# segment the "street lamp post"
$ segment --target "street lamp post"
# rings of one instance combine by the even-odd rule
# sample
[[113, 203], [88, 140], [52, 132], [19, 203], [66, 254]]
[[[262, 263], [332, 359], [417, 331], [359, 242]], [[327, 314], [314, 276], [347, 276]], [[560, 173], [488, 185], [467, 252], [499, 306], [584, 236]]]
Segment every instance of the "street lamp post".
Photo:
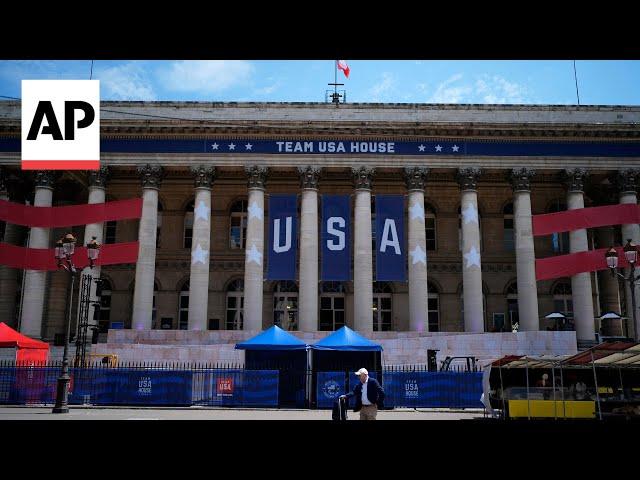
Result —
[[[70, 380], [69, 371], [68, 351], [71, 319], [73, 300], [73, 293], [77, 271], [72, 259], [75, 249], [76, 239], [71, 232], [62, 237], [56, 244], [54, 252], [58, 268], [63, 268], [69, 272], [71, 276], [71, 286], [69, 296], [68, 314], [66, 319], [64, 345], [62, 369], [61, 374], [57, 381], [56, 400], [53, 408], [52, 413], [68, 413], [68, 388]], [[99, 253], [99, 244], [87, 244], [87, 251], [89, 259], [90, 267], [93, 268], [94, 262], [98, 257]]]
[[636, 309], [635, 286], [636, 282], [640, 279], [640, 275], [636, 277], [635, 274], [635, 266], [638, 259], [638, 250], [637, 246], [631, 243], [631, 239], [627, 239], [627, 243], [624, 245], [623, 250], [625, 257], [630, 266], [628, 276], [625, 276], [617, 272], [618, 264], [618, 252], [614, 247], [610, 247], [605, 254], [607, 265], [611, 272], [612, 276], [616, 276], [622, 279], [629, 284], [631, 292], [632, 308], [632, 317], [634, 328], [636, 341], [638, 340], [639, 336], [636, 319]]

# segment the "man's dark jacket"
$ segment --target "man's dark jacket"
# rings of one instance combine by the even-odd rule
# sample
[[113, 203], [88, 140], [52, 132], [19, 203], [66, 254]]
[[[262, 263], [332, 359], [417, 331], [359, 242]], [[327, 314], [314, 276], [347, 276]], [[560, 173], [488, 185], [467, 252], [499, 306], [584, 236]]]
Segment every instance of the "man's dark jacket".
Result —
[[[367, 381], [367, 397], [370, 403], [377, 405], [378, 409], [382, 409], [384, 405], [384, 398], [385, 394], [383, 389], [376, 379], [369, 377]], [[356, 412], [360, 411], [362, 407], [362, 382], [358, 381], [357, 385], [354, 387], [353, 392], [346, 394], [347, 397], [351, 397], [355, 396], [356, 400], [355, 406], [353, 411]]]

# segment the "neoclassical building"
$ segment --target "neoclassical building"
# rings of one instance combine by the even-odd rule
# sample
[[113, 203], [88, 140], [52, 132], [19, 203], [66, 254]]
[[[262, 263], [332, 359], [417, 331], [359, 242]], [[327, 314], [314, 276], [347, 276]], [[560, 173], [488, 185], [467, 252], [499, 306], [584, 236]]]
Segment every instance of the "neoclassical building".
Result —
[[[274, 103], [103, 102], [101, 116], [101, 171], [20, 171], [20, 103], [0, 102], [0, 199], [40, 206], [73, 205], [142, 197], [142, 219], [71, 227], [80, 240], [96, 235], [104, 244], [140, 241], [138, 263], [107, 266], [92, 271], [104, 279], [98, 323], [104, 335], [111, 327], [138, 330], [260, 330], [276, 324], [288, 330], [306, 332], [331, 331], [346, 325], [375, 337], [377, 332], [509, 332], [517, 321], [520, 332], [552, 329], [543, 316], [557, 310], [571, 318], [579, 341], [594, 341], [598, 315], [608, 310], [631, 316], [629, 291], [605, 270], [536, 282], [535, 259], [623, 244], [626, 237], [640, 242], [638, 225], [611, 226], [533, 237], [531, 215], [617, 203], [637, 203], [636, 191], [640, 161], [640, 108], [619, 106], [364, 104]], [[0, 318], [31, 336], [50, 340], [63, 329], [68, 300], [69, 277], [63, 272], [19, 271], [2, 266], [0, 270]], [[323, 282], [320, 269], [323, 195], [350, 195], [351, 221], [351, 280]], [[403, 195], [407, 281], [376, 281], [376, 195]], [[297, 194], [296, 279], [266, 280], [269, 219], [268, 197], [279, 194]], [[2, 223], [2, 242], [48, 249], [67, 229], [28, 228]], [[638, 327], [629, 322], [630, 334]]]

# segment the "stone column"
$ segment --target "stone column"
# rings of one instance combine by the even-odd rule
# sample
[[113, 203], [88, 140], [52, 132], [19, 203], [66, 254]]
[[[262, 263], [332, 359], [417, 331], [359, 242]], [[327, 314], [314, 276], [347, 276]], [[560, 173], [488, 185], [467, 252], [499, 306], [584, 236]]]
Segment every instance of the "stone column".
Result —
[[[41, 338], [45, 292], [47, 277], [47, 271], [25, 270], [25, 276], [23, 298], [22, 316], [20, 324], [20, 332], [34, 338]], [[53, 187], [56, 176], [54, 171], [38, 171], [35, 175], [35, 190], [34, 207], [52, 207]], [[34, 227], [30, 229], [28, 248], [49, 248], [50, 232], [49, 228]]]
[[462, 255], [464, 318], [465, 332], [484, 332], [484, 325], [481, 264], [480, 255], [480, 236], [477, 203], [477, 182], [482, 170], [476, 167], [459, 168], [457, 177], [461, 190]]
[[[17, 270], [6, 266], [0, 266], [0, 318], [12, 328], [16, 328], [16, 303], [15, 299], [17, 290]], [[20, 226], [9, 223], [5, 223], [4, 236], [0, 240], [5, 243], [13, 245], [20, 245], [21, 230]], [[7, 172], [5, 167], [0, 167], [0, 200], [9, 201]]]
[[539, 321], [537, 287], [535, 271], [535, 262], [534, 239], [532, 231], [532, 219], [530, 185], [531, 177], [535, 176], [535, 171], [527, 168], [518, 168], [511, 171], [510, 177], [514, 194], [514, 208], [515, 242], [518, 301], [519, 331], [539, 331]]
[[[576, 336], [578, 341], [595, 341], [595, 326], [591, 278], [591, 272], [582, 272], [571, 277], [572, 291]], [[587, 176], [587, 169], [579, 168], [565, 170], [567, 193], [567, 206], [568, 210], [584, 208], [584, 198], [583, 194], [584, 182]], [[589, 250], [586, 228], [569, 232], [570, 248], [570, 254]]]
[[210, 254], [211, 210], [211, 190], [216, 171], [214, 167], [207, 167], [202, 165], [191, 169], [195, 177], [194, 183], [195, 187], [194, 216], [191, 261], [188, 320], [188, 330], [207, 330], [207, 318]]
[[298, 167], [302, 192], [300, 231], [299, 301], [298, 314], [298, 322], [300, 331], [313, 332], [318, 330], [318, 298], [319, 294], [318, 287], [318, 250], [319, 246], [318, 229], [318, 185], [321, 169], [314, 166]]
[[[109, 177], [109, 172], [108, 167], [103, 166], [98, 170], [88, 172], [89, 187], [88, 196], [88, 204], [104, 203], [106, 200], [106, 188]], [[98, 243], [103, 244], [103, 231], [104, 223], [100, 223], [87, 224], [85, 228], [84, 239], [82, 246], [86, 246], [92, 239], [95, 236]], [[94, 266], [93, 269], [85, 267], [82, 272], [82, 276], [89, 275], [92, 277], [90, 292], [90, 300], [95, 299], [96, 283], [93, 279], [100, 278], [101, 270], [101, 266]], [[98, 326], [99, 321], [93, 321], [95, 307], [91, 302], [88, 309], [88, 320], [87, 341], [91, 342], [92, 326]], [[78, 317], [76, 325], [80, 325], [80, 320]], [[80, 309], [77, 312], [79, 317]]]
[[[640, 170], [636, 169], [625, 169], [618, 172], [617, 181], [619, 192], [620, 204], [637, 204], [637, 183], [640, 176]], [[633, 311], [630, 285], [625, 281], [627, 313], [629, 330], [629, 335], [637, 340], [640, 334], [640, 285], [636, 283], [635, 290], [636, 305], [635, 320], [635, 326], [632, 313]], [[638, 224], [625, 224], [621, 226], [623, 246], [630, 238], [633, 244], [640, 245], [640, 228]], [[640, 272], [637, 264], [635, 271], [637, 277]], [[626, 276], [630, 275], [628, 269], [625, 269], [624, 274]]]
[[[621, 314], [618, 277], [612, 276], [608, 270], [603, 270], [599, 272], [600, 286], [600, 294], [602, 302], [603, 313], [611, 311]], [[600, 248], [607, 248], [615, 245], [615, 238], [614, 227], [607, 226], [599, 228], [595, 231], [598, 237], [598, 244]]]
[[146, 164], [148, 165], [138, 167], [137, 171], [141, 177], [143, 205], [138, 234], [139, 248], [139, 253], [136, 266], [132, 321], [132, 329], [141, 330], [151, 329], [152, 325], [153, 294], [154, 290], [156, 247], [158, 200], [158, 193], [163, 176], [163, 170], [161, 166]]
[[408, 251], [410, 256], [408, 261], [409, 291], [409, 331], [428, 331], [428, 297], [426, 243], [424, 202], [424, 187], [429, 169], [422, 167], [406, 167], [404, 171], [405, 180], [408, 191], [408, 210], [409, 214], [408, 227]]
[[365, 332], [373, 332], [373, 317], [372, 313], [373, 301], [372, 243], [371, 220], [371, 193], [372, 181], [375, 170], [368, 167], [352, 168], [355, 185], [354, 234], [354, 330]]
[[263, 284], [264, 246], [264, 192], [268, 171], [267, 167], [253, 165], [245, 168], [248, 178], [248, 215], [245, 252], [244, 295], [244, 330], [262, 330]]

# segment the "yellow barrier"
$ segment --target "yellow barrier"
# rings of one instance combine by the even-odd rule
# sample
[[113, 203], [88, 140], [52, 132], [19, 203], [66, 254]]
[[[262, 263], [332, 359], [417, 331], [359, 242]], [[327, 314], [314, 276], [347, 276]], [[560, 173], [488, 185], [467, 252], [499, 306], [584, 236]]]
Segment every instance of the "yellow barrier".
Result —
[[570, 401], [536, 400], [508, 400], [509, 417], [514, 418], [522, 417], [543, 418], [595, 418], [595, 401]]
[[118, 354], [89, 354], [87, 360], [90, 365], [102, 365], [106, 366], [113, 367], [117, 366], [118, 362]]

